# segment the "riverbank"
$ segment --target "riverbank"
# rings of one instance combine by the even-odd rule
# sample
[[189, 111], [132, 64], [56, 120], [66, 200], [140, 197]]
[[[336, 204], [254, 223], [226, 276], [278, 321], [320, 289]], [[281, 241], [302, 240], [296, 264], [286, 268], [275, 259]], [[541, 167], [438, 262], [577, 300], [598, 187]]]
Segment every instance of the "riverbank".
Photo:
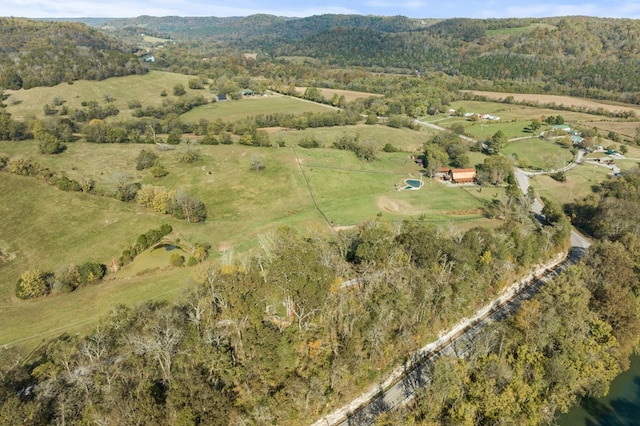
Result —
[[640, 424], [640, 356], [631, 356], [631, 364], [630, 369], [618, 375], [611, 384], [608, 395], [601, 398], [587, 398], [582, 400], [580, 405], [572, 408], [567, 414], [560, 415], [556, 421], [556, 425], [561, 426], [615, 426]]

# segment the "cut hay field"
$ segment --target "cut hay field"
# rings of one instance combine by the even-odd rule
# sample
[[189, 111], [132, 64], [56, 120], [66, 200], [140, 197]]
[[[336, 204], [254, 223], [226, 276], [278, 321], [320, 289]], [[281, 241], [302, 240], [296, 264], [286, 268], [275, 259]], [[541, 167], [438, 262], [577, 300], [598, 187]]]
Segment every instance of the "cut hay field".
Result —
[[[318, 88], [318, 90], [322, 96], [326, 99], [332, 99], [334, 95], [344, 96], [346, 102], [351, 102], [358, 99], [373, 97], [382, 97], [383, 95], [372, 93], [354, 91], [348, 90], [334, 89], [322, 88]], [[307, 87], [296, 87], [295, 89], [297, 93], [302, 94], [306, 91]]]
[[[55, 294], [37, 301], [21, 301], [14, 297], [15, 284], [21, 272], [30, 269], [58, 272], [67, 265], [93, 261], [107, 264], [136, 240], [137, 236], [166, 222], [174, 228], [174, 237], [189, 243], [209, 243], [212, 247], [212, 261], [216, 261], [223, 251], [231, 249], [240, 257], [257, 244], [258, 236], [281, 226], [291, 226], [306, 234], [310, 228], [332, 233], [328, 222], [335, 226], [350, 225], [377, 218], [394, 222], [424, 218], [444, 225], [454, 221], [462, 227], [493, 223], [482, 216], [484, 201], [468, 195], [460, 189], [429, 181], [418, 191], [395, 191], [409, 177], [419, 178], [419, 169], [410, 158], [410, 152], [378, 153], [378, 160], [369, 163], [356, 158], [353, 153], [330, 148], [308, 149], [297, 147], [295, 142], [309, 131], [281, 132], [287, 147], [258, 148], [239, 145], [199, 146], [200, 159], [194, 163], [180, 162], [184, 147], [171, 151], [156, 151], [169, 173], [165, 178], [155, 179], [148, 172], [135, 170], [135, 158], [142, 149], [155, 150], [153, 145], [71, 143], [63, 154], [51, 156], [39, 155], [36, 141], [0, 142], [0, 154], [27, 157], [75, 179], [89, 178], [96, 180], [96, 190], [104, 194], [113, 191], [115, 178], [126, 175], [133, 180], [170, 189], [181, 189], [203, 200], [209, 212], [205, 223], [192, 224], [152, 212], [133, 203], [123, 203], [106, 196], [63, 192], [38, 180], [0, 173], [0, 248], [12, 258], [0, 266], [0, 345], [19, 343], [32, 347], [46, 336], [63, 332], [81, 332], [119, 303], [136, 304], [149, 299], [174, 299], [183, 294], [206, 266], [172, 269], [156, 256], [144, 256], [116, 274], [108, 274], [104, 282], [66, 294]], [[346, 132], [360, 132], [361, 141], [372, 140], [378, 131], [377, 147], [391, 142], [401, 149], [418, 147], [430, 133], [377, 126], [361, 126], [318, 130], [317, 136], [327, 145]], [[250, 171], [250, 164], [258, 156], [267, 167], [261, 172]]]
[[591, 109], [596, 109], [601, 108], [610, 112], [633, 111], [640, 117], [640, 107], [634, 105], [609, 103], [596, 101], [594, 100], [569, 96], [537, 94], [524, 94], [484, 91], [469, 90], [463, 90], [460, 92], [472, 93], [480, 96], [484, 96], [490, 99], [503, 99], [511, 95], [516, 102], [532, 101], [546, 104], [554, 103], [558, 105], [581, 107], [585, 107]]

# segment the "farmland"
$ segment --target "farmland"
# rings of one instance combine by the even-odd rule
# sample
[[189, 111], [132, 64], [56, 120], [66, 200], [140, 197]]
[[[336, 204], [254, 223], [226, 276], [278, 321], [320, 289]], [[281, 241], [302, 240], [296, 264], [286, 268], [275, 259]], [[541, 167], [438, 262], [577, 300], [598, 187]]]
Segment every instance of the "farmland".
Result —
[[[304, 232], [313, 228], [326, 232], [331, 230], [323, 215], [335, 226], [353, 225], [377, 216], [392, 222], [423, 217], [432, 222], [444, 224], [454, 221], [466, 227], [471, 223], [492, 223], [483, 217], [484, 203], [461, 190], [430, 181], [419, 191], [396, 191], [395, 185], [410, 177], [419, 177], [419, 169], [408, 156], [430, 133], [411, 130], [359, 125], [346, 128], [321, 129], [316, 134], [325, 146], [346, 132], [359, 133], [362, 140], [375, 140], [381, 147], [387, 140], [395, 143], [404, 152], [389, 153], [377, 152], [378, 159], [372, 162], [357, 159], [353, 153], [329, 148], [305, 149], [295, 145], [312, 131], [281, 131], [271, 136], [285, 140], [285, 147], [258, 148], [236, 145], [198, 146], [200, 159], [194, 163], [180, 162], [183, 146], [173, 151], [158, 151], [159, 158], [169, 171], [168, 176], [158, 179], [135, 169], [135, 158], [142, 149], [155, 149], [146, 145], [70, 143], [64, 153], [54, 156], [44, 156], [38, 153], [36, 141], [3, 142], [0, 153], [31, 158], [54, 170], [63, 170], [72, 179], [94, 179], [97, 193], [110, 194], [115, 176], [125, 175], [140, 182], [196, 194], [207, 205], [208, 219], [202, 224], [192, 224], [154, 213], [135, 204], [119, 202], [109, 197], [63, 192], [36, 179], [2, 174], [2, 216], [9, 219], [0, 225], [3, 248], [15, 255], [15, 259], [2, 266], [0, 313], [4, 326], [0, 335], [0, 345], [20, 341], [33, 345], [43, 333], [51, 332], [51, 323], [59, 324], [55, 331], [74, 331], [91, 324], [117, 303], [134, 303], [156, 297], [171, 298], [180, 296], [199, 273], [199, 267], [173, 269], [156, 265], [140, 266], [144, 258], [108, 277], [102, 284], [86, 287], [69, 294], [59, 294], [34, 302], [21, 302], [13, 297], [13, 286], [22, 271], [30, 267], [56, 271], [68, 264], [89, 261], [107, 263], [135, 240], [137, 235], [165, 222], [170, 223], [179, 238], [190, 243], [205, 242], [211, 244], [214, 259], [231, 248], [240, 255], [256, 244], [257, 237], [280, 226], [291, 226]], [[259, 172], [250, 170], [250, 163], [258, 155], [267, 167]]]
[[[498, 190], [482, 191], [475, 188], [460, 188], [425, 179], [422, 189], [398, 191], [407, 178], [420, 179], [420, 169], [411, 159], [434, 134], [427, 128], [415, 130], [361, 124], [353, 126], [298, 130], [269, 128], [270, 147], [234, 145], [177, 145], [173, 151], [155, 151], [169, 174], [159, 179], [135, 168], [135, 160], [142, 149], [155, 150], [154, 145], [69, 143], [63, 153], [53, 156], [40, 155], [36, 141], [2, 142], [0, 153], [12, 157], [30, 158], [54, 171], [63, 171], [70, 179], [95, 181], [95, 195], [62, 192], [37, 180], [5, 174], [0, 182], [3, 217], [11, 219], [0, 224], [0, 248], [12, 258], [0, 267], [3, 277], [0, 286], [0, 318], [5, 326], [0, 333], [0, 344], [21, 342], [32, 346], [46, 333], [80, 330], [92, 324], [117, 303], [135, 303], [154, 298], [179, 298], [206, 266], [173, 269], [159, 253], [147, 253], [117, 273], [109, 274], [103, 284], [86, 287], [69, 294], [57, 294], [35, 302], [19, 302], [13, 295], [13, 287], [21, 272], [28, 268], [58, 271], [66, 265], [91, 261], [108, 263], [135, 240], [136, 234], [169, 222], [176, 237], [189, 244], [210, 243], [213, 261], [233, 251], [235, 257], [247, 256], [260, 236], [284, 225], [306, 232], [311, 229], [326, 233], [373, 219], [396, 223], [406, 219], [467, 229], [476, 225], [495, 227], [500, 222], [486, 218], [486, 206], [499, 196]], [[102, 102], [106, 95], [121, 111], [118, 120], [130, 116], [129, 103], [141, 98], [147, 105], [161, 105], [163, 89], [179, 84], [187, 86], [189, 76], [163, 72], [152, 72], [146, 75], [62, 85], [8, 93], [7, 108], [16, 118], [43, 117], [41, 100], [61, 99], [72, 109], [88, 101]], [[208, 218], [205, 223], [192, 224], [150, 211], [132, 203], [122, 203], [107, 196], [114, 191], [114, 182], [123, 176], [138, 182], [197, 195], [207, 207]], [[501, 129], [509, 138], [532, 136], [525, 129], [532, 120], [558, 111], [493, 102], [455, 101], [451, 107], [502, 116], [499, 122], [475, 122], [443, 114], [422, 119], [446, 127], [461, 122], [467, 134], [483, 139]], [[221, 119], [231, 121], [262, 114], [330, 111], [331, 107], [272, 93], [267, 96], [250, 96], [237, 101], [209, 103], [180, 116], [185, 123]], [[606, 177], [607, 169], [582, 167], [569, 171], [566, 183], [558, 183], [543, 175], [531, 181], [539, 194], [563, 201], [588, 194], [592, 184]], [[504, 153], [535, 168], [548, 168], [552, 158], [565, 164], [571, 157], [568, 151], [553, 143], [535, 138], [509, 143]], [[337, 139], [347, 136], [374, 147], [376, 159], [370, 162], [359, 159], [352, 152], [330, 148]], [[566, 119], [585, 123], [595, 118], [587, 113], [562, 112]], [[320, 148], [308, 149], [297, 146], [302, 140], [315, 140]], [[471, 166], [483, 162], [484, 154], [469, 152]], [[197, 162], [182, 162], [183, 155], [189, 150], [197, 152]], [[353, 99], [371, 94], [343, 91], [334, 93]], [[213, 98], [212, 91], [187, 89], [188, 93]], [[257, 158], [266, 166], [257, 172], [249, 166]], [[382, 152], [386, 144], [394, 145], [398, 152]]]

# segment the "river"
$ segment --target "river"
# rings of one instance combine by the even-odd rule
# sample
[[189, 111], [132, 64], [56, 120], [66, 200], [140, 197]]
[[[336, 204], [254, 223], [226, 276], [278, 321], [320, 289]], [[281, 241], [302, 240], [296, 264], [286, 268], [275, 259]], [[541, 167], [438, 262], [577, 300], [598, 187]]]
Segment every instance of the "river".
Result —
[[623, 426], [640, 424], [640, 356], [632, 356], [630, 369], [621, 374], [612, 382], [607, 396], [600, 398], [585, 398], [580, 405], [573, 408], [566, 414], [559, 416], [557, 426]]

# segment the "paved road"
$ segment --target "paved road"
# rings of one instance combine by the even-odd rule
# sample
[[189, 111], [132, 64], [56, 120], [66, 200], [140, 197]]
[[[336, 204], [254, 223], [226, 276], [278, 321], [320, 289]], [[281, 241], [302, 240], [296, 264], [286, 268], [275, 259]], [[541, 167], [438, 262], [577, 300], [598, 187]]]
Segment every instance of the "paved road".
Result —
[[[371, 425], [381, 413], [408, 402], [412, 400], [417, 390], [430, 383], [430, 372], [435, 360], [442, 355], [463, 357], [470, 351], [478, 334], [491, 322], [505, 319], [517, 311], [523, 302], [532, 298], [548, 280], [556, 276], [568, 266], [578, 261], [585, 253], [591, 243], [576, 231], [572, 230], [570, 239], [572, 246], [567, 256], [555, 259], [534, 271], [528, 276], [503, 291], [495, 300], [476, 312], [473, 318], [464, 320], [436, 341], [429, 344], [414, 353], [406, 363], [392, 372], [387, 380], [355, 399], [349, 404], [315, 422], [313, 426], [330, 425]], [[528, 175], [517, 168], [516, 177], [519, 186], [525, 194], [529, 186]], [[534, 212], [540, 214], [542, 210], [542, 204], [537, 200], [533, 207]], [[356, 284], [358, 280], [351, 280], [345, 283], [345, 288]]]
[[[313, 426], [330, 425], [371, 425], [381, 413], [411, 401], [416, 391], [430, 383], [430, 372], [434, 361], [442, 355], [464, 357], [470, 350], [477, 336], [489, 323], [506, 318], [518, 309], [522, 302], [533, 297], [547, 280], [556, 275], [570, 264], [575, 262], [584, 252], [584, 247], [572, 251], [569, 257], [560, 256], [502, 292], [499, 297], [479, 310], [473, 318], [465, 319], [437, 340], [416, 351], [406, 363], [392, 372], [387, 380], [357, 398], [348, 405], [332, 413], [317, 421]], [[536, 277], [542, 276], [551, 270], [544, 278], [538, 279]], [[577, 236], [577, 243], [584, 242]]]

